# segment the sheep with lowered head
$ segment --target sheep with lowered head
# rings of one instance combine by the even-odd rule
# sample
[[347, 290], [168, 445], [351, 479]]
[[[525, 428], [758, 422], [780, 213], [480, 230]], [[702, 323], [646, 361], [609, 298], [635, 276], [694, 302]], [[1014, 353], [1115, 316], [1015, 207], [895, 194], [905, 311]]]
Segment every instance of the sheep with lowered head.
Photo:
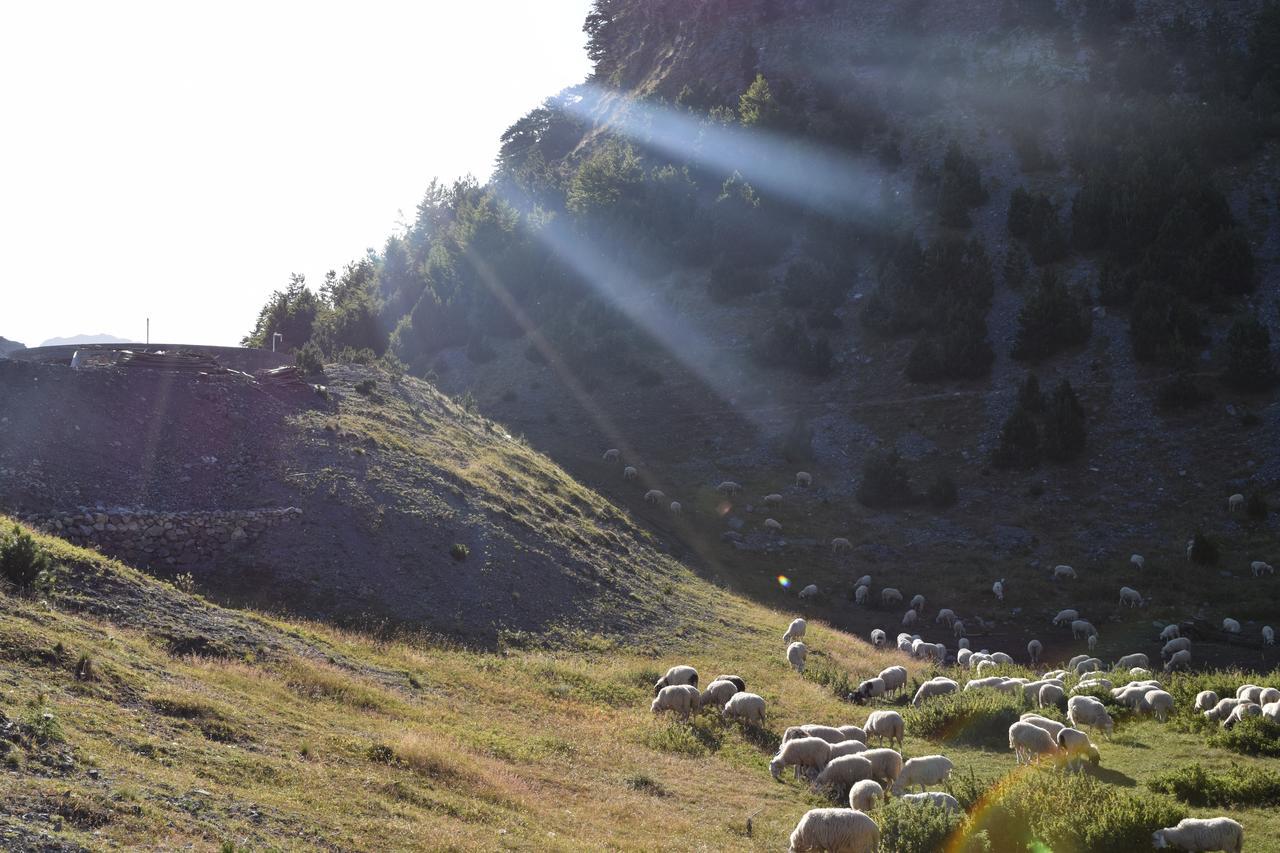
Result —
[[1068, 624], [1080, 618], [1077, 610], [1073, 609], [1063, 609], [1056, 615], [1052, 621], [1052, 625]]
[[812, 784], [815, 789], [833, 788], [839, 799], [844, 799], [850, 787], [857, 782], [871, 779], [873, 771], [872, 763], [859, 754], [851, 754], [830, 758], [827, 764], [815, 777]]
[[810, 584], [806, 586], [799, 592], [798, 597], [805, 600], [816, 598], [819, 594], [819, 588], [814, 584]]
[[877, 647], [884, 647], [887, 643], [887, 633], [882, 629], [877, 628], [871, 631], [870, 638], [872, 644]]
[[1258, 577], [1265, 573], [1274, 574], [1274, 567], [1264, 561], [1259, 560], [1251, 562], [1250, 566], [1253, 577]]
[[821, 738], [813, 737], [801, 737], [783, 742], [769, 765], [771, 774], [779, 782], [783, 771], [787, 766], [806, 769], [819, 772], [826, 766], [830, 759], [830, 744]]
[[851, 724], [847, 724], [836, 727], [837, 731], [841, 733], [845, 739], [860, 741], [865, 744], [867, 740], [867, 735], [864, 728]]
[[1224, 851], [1228, 853], [1242, 853], [1244, 835], [1241, 823], [1226, 817], [1216, 817], [1208, 819], [1187, 818], [1182, 820], [1174, 827], [1167, 827], [1155, 831], [1152, 836], [1153, 846], [1157, 849], [1171, 848], [1187, 851]]
[[1056, 754], [1058, 750], [1057, 742], [1045, 729], [1026, 721], [1019, 720], [1011, 725], [1008, 730], [1009, 748], [1015, 751], [1016, 764], [1031, 764], [1041, 756], [1047, 755], [1051, 756]]
[[1236, 634], [1240, 633], [1241, 627], [1239, 622], [1232, 618], [1224, 618], [1222, 624], [1222, 628], [1224, 632]]
[[855, 702], [861, 704], [876, 698], [881, 698], [885, 695], [886, 687], [884, 680], [879, 677], [863, 680], [856, 689], [853, 695]]
[[1144, 696], [1144, 702], [1156, 719], [1162, 722], [1166, 721], [1169, 715], [1174, 709], [1174, 697], [1165, 691], [1157, 689], [1147, 691]]
[[686, 665], [679, 665], [669, 668], [665, 675], [655, 683], [653, 695], [657, 696], [660, 691], [667, 686], [688, 684], [697, 687], [698, 683], [698, 673], [694, 667]]
[[1225, 729], [1232, 729], [1239, 721], [1252, 717], [1261, 716], [1262, 712], [1262, 707], [1256, 703], [1248, 701], [1241, 701], [1221, 723], [1221, 727]]
[[1056, 707], [1060, 701], [1064, 698], [1065, 692], [1063, 688], [1055, 684], [1048, 683], [1042, 685], [1037, 692], [1037, 708], [1044, 708], [1050, 706]]
[[766, 518], [763, 523], [763, 527], [772, 533], [777, 533], [782, 531], [782, 524], [775, 519], [770, 518]]
[[957, 638], [965, 637], [966, 632], [966, 626], [962, 620], [957, 619], [953, 622], [952, 627], [953, 635]]
[[623, 470], [623, 476], [625, 480], [635, 480], [638, 475], [638, 470], [632, 466], [626, 466]]
[[1158, 638], [1163, 641], [1169, 641], [1180, 637], [1180, 629], [1178, 623], [1170, 623], [1163, 628]]
[[864, 812], [869, 811], [883, 801], [885, 794], [884, 788], [877, 782], [871, 779], [864, 779], [854, 784], [850, 789], [848, 801], [851, 809]]
[[745, 682], [746, 681], [739, 676], [722, 674], [717, 676], [712, 680], [727, 681], [735, 685], [738, 691], [745, 691], [746, 687]]
[[1162, 657], [1168, 657], [1179, 651], [1185, 650], [1189, 650], [1191, 646], [1191, 639], [1184, 637], [1175, 637], [1164, 644], [1161, 650]]
[[948, 813], [959, 813], [961, 809], [958, 801], [950, 794], [943, 792], [935, 792], [925, 791], [925, 792], [905, 794], [900, 798], [903, 802], [915, 805], [929, 805], [939, 808]]
[[644, 502], [656, 505], [665, 499], [665, 495], [661, 490], [655, 489], [650, 489], [644, 496]]
[[1219, 702], [1219, 697], [1214, 691], [1208, 690], [1197, 692], [1194, 703], [1195, 710], [1201, 712], [1212, 709]]
[[1057, 580], [1061, 578], [1077, 579], [1077, 574], [1073, 567], [1066, 565], [1057, 565], [1052, 570], [1052, 579]]
[[800, 640], [805, 636], [807, 630], [807, 621], [802, 618], [795, 618], [790, 624], [782, 638], [785, 645], [795, 641]]
[[949, 678], [943, 677], [935, 677], [921, 684], [914, 696], [911, 704], [917, 708], [930, 698], [954, 693], [959, 691], [959, 686], [957, 682]]
[[899, 604], [904, 600], [901, 592], [895, 588], [883, 588], [881, 594], [881, 601], [883, 606], [888, 606], [895, 603]]
[[783, 503], [783, 498], [781, 494], [773, 493], [764, 496], [762, 500], [763, 504], [770, 507], [779, 506]]
[[716, 488], [717, 491], [724, 494], [735, 495], [741, 492], [743, 487], [739, 484], [733, 481], [722, 481]]
[[861, 605], [866, 604], [869, 593], [869, 586], [865, 584], [859, 584], [855, 590], [855, 603]]
[[861, 811], [841, 808], [818, 808], [809, 810], [800, 820], [790, 837], [789, 853], [805, 853], [809, 851], [830, 851], [834, 853], [873, 853], [878, 849], [880, 841], [880, 829], [873, 819]]
[[939, 785], [946, 781], [954, 767], [953, 761], [942, 755], [930, 755], [908, 759], [894, 781], [893, 790], [894, 794], [900, 794], [918, 784], [922, 791], [933, 785]]
[[1264, 646], [1271, 646], [1275, 644], [1275, 636], [1274, 629], [1268, 625], [1261, 628], [1262, 641]]
[[875, 748], [859, 754], [872, 763], [873, 771], [873, 778], [884, 783], [891, 783], [895, 781], [903, 766], [903, 760], [901, 755], [898, 751], [888, 748]]
[[1135, 553], [1131, 555], [1129, 563], [1140, 570], [1145, 568], [1145, 558], [1139, 554]]
[[1117, 670], [1138, 667], [1145, 668], [1149, 667], [1149, 660], [1147, 655], [1143, 653], [1134, 653], [1123, 656], [1115, 662], [1112, 668]]
[[755, 693], [739, 692], [733, 695], [724, 706], [722, 717], [726, 719], [739, 719], [751, 725], [760, 726], [765, 725], [765, 700]]
[[603, 453], [603, 461], [618, 461], [620, 457], [620, 450], [616, 448], [610, 448]]
[[1071, 696], [1068, 702], [1068, 719], [1072, 727], [1079, 728], [1085, 725], [1099, 729], [1109, 739], [1114, 727], [1114, 723], [1102, 702], [1093, 697], [1082, 695]]
[[1191, 660], [1191, 652], [1186, 649], [1176, 651], [1165, 665], [1164, 670], [1170, 672], [1177, 668], [1186, 668], [1190, 666]]
[[700, 696], [700, 704], [702, 708], [709, 708], [714, 706], [722, 710], [731, 697], [740, 691], [736, 684], [726, 680], [715, 680], [710, 683]]
[[943, 608], [939, 610], [935, 620], [935, 624], [940, 624], [945, 622], [949, 627], [956, 620], [956, 615], [952, 609], [948, 608]]
[[832, 539], [832, 552], [836, 553], [852, 551], [853, 547], [849, 539], [842, 537], [836, 537]]
[[1084, 760], [1088, 760], [1096, 767], [1100, 761], [1100, 754], [1086, 733], [1074, 728], [1063, 728], [1056, 736], [1056, 740], [1065, 760], [1068, 764], [1081, 765]]
[[909, 606], [910, 608], [919, 612], [923, 611], [925, 604], [925, 597], [920, 594], [915, 594], [911, 600]]
[[897, 711], [873, 711], [868, 717], [865, 724], [865, 730], [869, 736], [874, 736], [882, 743], [887, 739], [891, 746], [896, 739], [900, 748], [903, 742], [905, 725], [902, 717]]
[[1243, 494], [1239, 493], [1235, 493], [1228, 497], [1228, 508], [1230, 512], [1234, 512], [1245, 505], [1245, 498]]
[[1062, 731], [1068, 727], [1057, 721], [1046, 718], [1032, 712], [1026, 712], [1020, 716], [1020, 722], [1025, 722], [1042, 729], [1055, 738]]
[[683, 685], [673, 685], [662, 688], [651, 704], [651, 712], [655, 714], [668, 710], [675, 711], [684, 719], [688, 719], [691, 713], [697, 712], [700, 708], [700, 695], [696, 687], [685, 684]]
[[786, 654], [786, 658], [788, 662], [797, 673], [803, 673], [806, 665], [807, 655], [807, 646], [802, 642], [798, 641], [790, 644], [787, 649]]
[[841, 756], [859, 754], [868, 750], [869, 748], [863, 741], [855, 739], [850, 739], [831, 744], [830, 758], [833, 760]]
[[1037, 664], [1043, 651], [1043, 644], [1037, 639], [1031, 639], [1027, 645], [1027, 651], [1030, 661], [1033, 665]]
[[1136, 590], [1126, 586], [1122, 586], [1119, 595], [1119, 606], [1123, 606], [1127, 605], [1134, 608], [1142, 606], [1143, 602], [1141, 594]]
[[812, 474], [802, 471], [796, 473], [796, 486], [802, 488], [808, 488], [812, 483]]

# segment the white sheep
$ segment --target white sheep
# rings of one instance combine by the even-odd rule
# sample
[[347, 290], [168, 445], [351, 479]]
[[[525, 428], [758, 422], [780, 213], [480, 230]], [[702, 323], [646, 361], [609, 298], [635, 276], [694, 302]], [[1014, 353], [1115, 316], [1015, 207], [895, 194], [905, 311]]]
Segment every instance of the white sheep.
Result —
[[1203, 712], [1203, 716], [1210, 721], [1219, 721], [1224, 719], [1240, 704], [1244, 701], [1238, 698], [1230, 697], [1224, 697], [1217, 702], [1213, 707]]
[[1087, 637], [1087, 646], [1090, 651], [1095, 650], [1099, 640], [1098, 636], [1095, 632]]
[[861, 682], [858, 686], [854, 694], [855, 700], [860, 703], [884, 696], [886, 688], [883, 679], [878, 678], [867, 679]]
[[672, 501], [669, 506], [669, 510], [672, 514], [679, 515], [682, 513], [682, 504], [677, 501]]
[[906, 794], [901, 797], [902, 802], [918, 805], [930, 805], [949, 813], [957, 813], [961, 811], [959, 803], [952, 795], [944, 792], [926, 792]]
[[1180, 638], [1180, 629], [1178, 623], [1170, 623], [1163, 628], [1159, 636], [1159, 640], [1166, 641]]
[[874, 711], [868, 716], [864, 727], [868, 735], [874, 735], [882, 743], [887, 739], [891, 746], [896, 739], [900, 748], [903, 742], [905, 727], [903, 719], [897, 711]]
[[1064, 759], [1069, 764], [1081, 765], [1083, 760], [1089, 760], [1095, 767], [1100, 761], [1100, 754], [1086, 733], [1074, 728], [1062, 728], [1055, 737]]
[[956, 662], [957, 666], [964, 667], [968, 665], [974, 652], [965, 645], [967, 641], [961, 638], [956, 656]]
[[1014, 750], [1017, 764], [1031, 764], [1041, 756], [1057, 754], [1058, 748], [1057, 742], [1047, 731], [1031, 723], [1020, 720], [1010, 725], [1008, 732], [1009, 749]]
[[787, 649], [786, 656], [787, 661], [797, 673], [803, 673], [806, 665], [807, 653], [807, 646], [802, 642], [797, 641], [790, 644]]
[[713, 681], [727, 681], [735, 685], [738, 691], [745, 691], [746, 689], [745, 680], [740, 677], [740, 676], [728, 674], [722, 674], [717, 676]]
[[957, 682], [949, 678], [941, 677], [936, 677], [921, 684], [914, 696], [911, 704], [915, 707], [919, 707], [928, 699], [957, 692], [960, 688]]
[[790, 837], [789, 853], [802, 853], [806, 851], [831, 851], [835, 853], [873, 853], [879, 848], [880, 830], [875, 821], [861, 811], [841, 808], [819, 808], [809, 810], [800, 820]]
[[881, 599], [882, 605], [887, 606], [896, 603], [900, 604], [903, 600], [902, 592], [894, 588], [883, 588], [881, 594]]
[[1020, 722], [1028, 723], [1042, 729], [1052, 737], [1057, 738], [1060, 732], [1067, 728], [1063, 723], [1044, 717], [1033, 712], [1028, 712], [1021, 715]]
[[632, 466], [626, 466], [623, 470], [623, 476], [624, 480], [635, 480], [638, 476], [638, 470]]
[[773, 533], [779, 533], [782, 529], [782, 524], [775, 519], [771, 518], [766, 518], [763, 522], [763, 527], [767, 530]]
[[1153, 846], [1157, 849], [1174, 848], [1186, 851], [1224, 851], [1228, 853], [1242, 853], [1244, 835], [1242, 825], [1228, 817], [1216, 817], [1208, 819], [1187, 818], [1182, 820], [1174, 827], [1167, 827], [1155, 831], [1152, 836]]
[[1188, 667], [1191, 662], [1191, 652], [1186, 649], [1176, 651], [1165, 665], [1164, 670], [1170, 672], [1179, 667], [1184, 668]]
[[1268, 625], [1261, 628], [1262, 641], [1264, 646], [1270, 646], [1275, 644], [1275, 636], [1274, 629]]
[[821, 738], [813, 737], [802, 737], [783, 741], [777, 753], [770, 763], [770, 773], [776, 781], [781, 781], [782, 771], [788, 766], [801, 767], [820, 772], [830, 760], [830, 744]]
[[1014, 659], [1009, 655], [1003, 652], [995, 652], [991, 654], [991, 660], [999, 665], [1008, 666], [1016, 665]]
[[1236, 706], [1221, 724], [1222, 728], [1227, 729], [1233, 728], [1237, 723], [1244, 719], [1261, 715], [1262, 711], [1262, 707], [1255, 702], [1243, 701]]
[[1237, 620], [1228, 617], [1223, 619], [1222, 625], [1222, 629], [1224, 632], [1236, 634], [1240, 633], [1241, 628], [1240, 624]]
[[813, 780], [813, 787], [817, 789], [829, 787], [834, 788], [842, 798], [849, 787], [860, 781], [871, 779], [873, 770], [871, 762], [859, 754], [851, 754], [831, 758], [827, 764]]
[[1164, 722], [1172, 711], [1175, 704], [1174, 697], [1168, 692], [1156, 689], [1148, 691], [1144, 697], [1146, 705], [1157, 720]]
[[992, 592], [995, 596], [997, 600], [1002, 602], [1004, 599], [1004, 578], [993, 583], [992, 588]]
[[796, 473], [796, 486], [802, 488], [808, 488], [812, 483], [812, 474], [802, 471]]
[[846, 735], [836, 727], [817, 724], [806, 724], [788, 727], [784, 732], [782, 742], [804, 737], [818, 737], [832, 744], [839, 743], [847, 739]]
[[980, 660], [976, 666], [976, 671], [979, 676], [983, 676], [983, 673], [997, 669], [999, 665], [995, 662], [991, 660]]
[[870, 810], [883, 801], [885, 795], [884, 788], [877, 782], [871, 779], [864, 779], [856, 783], [851, 787], [848, 800], [850, 808], [858, 811], [865, 812]]
[[1267, 687], [1263, 689], [1255, 701], [1264, 707], [1269, 704], [1280, 701], [1280, 689]]
[[1034, 702], [1038, 694], [1039, 688], [1047, 684], [1052, 684], [1060, 688], [1065, 688], [1063, 680], [1054, 678], [1043, 678], [1038, 680], [1028, 682], [1022, 686], [1022, 692], [1024, 701], [1029, 702]]
[[1062, 687], [1054, 684], [1044, 684], [1039, 689], [1037, 695], [1037, 707], [1042, 708], [1049, 706], [1057, 706], [1060, 701], [1064, 698], [1065, 693]]
[[714, 705], [722, 710], [731, 697], [740, 691], [737, 685], [727, 680], [715, 680], [708, 685], [701, 695], [700, 700], [701, 707], [705, 709]]
[[1262, 706], [1261, 711], [1261, 715], [1266, 719], [1273, 722], [1280, 723], [1280, 699]]
[[920, 786], [922, 791], [933, 785], [939, 785], [946, 781], [954, 767], [953, 761], [942, 755], [930, 755], [910, 759], [905, 762], [893, 785], [893, 791], [897, 796], [916, 785]]
[[730, 495], [735, 495], [741, 492], [743, 487], [739, 484], [733, 481], [722, 481], [716, 488], [718, 492]]
[[868, 574], [862, 576], [855, 582], [855, 586], [865, 585], [869, 587], [872, 581], [872, 577]]
[[941, 624], [945, 622], [949, 626], [955, 621], [956, 616], [953, 610], [949, 608], [944, 608], [939, 610], [935, 620], [935, 624]]
[[841, 733], [846, 740], [860, 741], [865, 744], [867, 740], [867, 735], [864, 728], [851, 724], [847, 724], [836, 727], [837, 731]]
[[957, 619], [953, 622], [952, 627], [953, 635], [957, 638], [965, 637], [966, 632], [966, 626], [962, 620]]
[[853, 547], [851, 542], [849, 539], [842, 537], [836, 537], [832, 539], [832, 552], [837, 553], [851, 551]]
[[1257, 702], [1261, 704], [1259, 700], [1263, 687], [1251, 684], [1245, 684], [1237, 688], [1236, 694], [1236, 698], [1246, 701]]
[[1074, 655], [1066, 665], [1066, 669], [1071, 672], [1074, 672], [1078, 664], [1089, 659], [1089, 655]]
[[1234, 493], [1228, 499], [1228, 506], [1229, 512], [1234, 512], [1245, 505], [1245, 498], [1243, 494], [1239, 493]]
[[875, 748], [859, 754], [872, 763], [873, 771], [873, 778], [886, 784], [891, 784], [896, 779], [902, 768], [903, 760], [899, 752], [890, 748]]
[[1073, 638], [1078, 639], [1098, 634], [1096, 629], [1088, 620], [1078, 619], [1071, 622], [1071, 627]]
[[1131, 555], [1129, 563], [1140, 570], [1145, 568], [1145, 560], [1142, 555], [1135, 553]]
[[806, 600], [816, 598], [819, 594], [819, 588], [814, 584], [809, 584], [802, 589], [798, 594], [799, 599]]
[[652, 489], [645, 493], [644, 500], [646, 503], [650, 503], [657, 505], [666, 498], [662, 490]]
[[922, 612], [924, 608], [926, 599], [922, 594], [915, 594], [910, 602], [909, 607], [919, 612]]
[[869, 585], [861, 584], [856, 587], [854, 599], [856, 604], [861, 605], [865, 605], [869, 594]]
[[772, 507], [781, 505], [783, 501], [782, 495], [777, 493], [773, 493], [764, 496], [762, 500], [764, 505]]
[[1052, 570], [1052, 579], [1057, 580], [1061, 578], [1066, 578], [1077, 579], [1077, 574], [1073, 567], [1066, 565], [1057, 565]]
[[673, 685], [662, 688], [651, 704], [651, 712], [655, 714], [669, 710], [678, 712], [683, 719], [687, 719], [691, 713], [700, 710], [700, 694], [695, 686], [684, 684], [682, 685]]
[[1141, 595], [1137, 590], [1123, 585], [1120, 590], [1119, 606], [1127, 605], [1134, 608], [1142, 606], [1143, 600]]
[[1102, 702], [1093, 697], [1082, 695], [1071, 696], [1068, 702], [1068, 719], [1072, 727], [1079, 728], [1085, 725], [1101, 730], [1105, 736], [1109, 738], [1114, 728], [1114, 723]]
[[1033, 666], [1038, 663], [1043, 651], [1043, 644], [1037, 639], [1031, 639], [1027, 645], [1027, 653], [1030, 661]]
[[1259, 560], [1257, 561], [1253, 561], [1250, 565], [1253, 576], [1258, 577], [1262, 575], [1263, 573], [1274, 574], [1274, 568], [1269, 564], [1264, 561]]
[[918, 618], [918, 614], [916, 610], [912, 609], [908, 609], [904, 614], [902, 621], [902, 626], [905, 628], [915, 625]]
[[1208, 690], [1197, 692], [1194, 703], [1194, 707], [1196, 711], [1201, 712], [1210, 710], [1218, 703], [1219, 699], [1218, 695], [1214, 691]]
[[862, 741], [854, 739], [850, 739], [831, 744], [831, 749], [830, 756], [832, 760], [845, 755], [854, 755], [859, 754], [868, 750], [868, 746]]
[[908, 673], [905, 667], [899, 665], [896, 665], [885, 668], [877, 675], [884, 683], [886, 693], [895, 693], [902, 689], [906, 684], [908, 680]]
[[872, 644], [877, 647], [884, 647], [887, 643], [887, 633], [882, 629], [877, 628], [871, 631], [870, 638]]
[[671, 685], [678, 685], [687, 684], [697, 687], [698, 683], [698, 673], [694, 667], [686, 665], [679, 665], [669, 668], [665, 675], [655, 683], [654, 690], [655, 697], [664, 688]]
[[805, 636], [807, 629], [807, 621], [802, 618], [796, 618], [790, 624], [787, 630], [782, 637], [784, 645], [801, 639]]
[[1057, 614], [1052, 621], [1052, 625], [1068, 624], [1079, 619], [1079, 614], [1077, 610], [1073, 609], [1063, 609]]
[[603, 461], [618, 461], [620, 458], [620, 450], [616, 448], [610, 448], [603, 453]]
[[1120, 657], [1113, 666], [1113, 669], [1129, 669], [1134, 667], [1149, 668], [1149, 660], [1147, 655], [1143, 653], [1133, 653]]
[[1189, 638], [1181, 637], [1176, 637], [1166, 642], [1161, 651], [1162, 657], [1167, 657], [1179, 651], [1185, 650], [1189, 650], [1191, 646], [1191, 642]]

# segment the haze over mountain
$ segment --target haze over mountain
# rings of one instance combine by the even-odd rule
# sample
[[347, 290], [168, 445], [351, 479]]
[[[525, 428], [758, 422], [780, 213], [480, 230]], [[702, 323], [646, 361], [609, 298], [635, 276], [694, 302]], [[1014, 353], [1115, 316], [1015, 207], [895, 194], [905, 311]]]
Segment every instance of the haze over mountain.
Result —
[[53, 337], [41, 343], [41, 347], [87, 344], [129, 343], [133, 340], [103, 333], [98, 334], [82, 334], [65, 337]]

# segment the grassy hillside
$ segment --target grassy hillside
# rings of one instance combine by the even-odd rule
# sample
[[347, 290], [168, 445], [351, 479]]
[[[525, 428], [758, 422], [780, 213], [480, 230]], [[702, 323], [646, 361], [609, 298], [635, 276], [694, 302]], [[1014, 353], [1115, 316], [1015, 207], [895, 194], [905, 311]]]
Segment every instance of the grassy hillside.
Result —
[[[780, 849], [797, 818], [821, 799], [793, 781], [773, 783], [765, 765], [784, 727], [801, 722], [856, 723], [868, 711], [837, 699], [825, 683], [867, 675], [900, 658], [818, 624], [810, 625], [810, 672], [802, 678], [784, 665], [780, 637], [789, 617], [727, 594], [707, 595], [704, 614], [689, 635], [654, 633], [643, 642], [623, 644], [585, 636], [572, 648], [475, 650], [409, 637], [389, 640], [219, 608], [99, 555], [40, 536], [58, 566], [55, 590], [46, 596], [0, 594], [0, 654], [8, 673], [0, 698], [6, 756], [0, 776], [0, 835], [11, 849], [143, 848], [246, 849]], [[1275, 764], [1204, 746], [1204, 733], [1182, 731], [1192, 724], [1121, 723], [1094, 776], [1127, 797], [1155, 775], [1195, 761], [1217, 768]], [[654, 719], [648, 709], [653, 679], [674, 661], [693, 663], [707, 677], [723, 671], [740, 674], [770, 705], [766, 730], [748, 732], [703, 716], [691, 724]], [[980, 781], [971, 792], [1004, 778], [979, 811], [985, 814], [1039, 777], [1015, 771], [1012, 754], [972, 722], [950, 727], [951, 744], [907, 737], [907, 756], [942, 750]], [[1274, 809], [1251, 807], [1231, 811], [1247, 826], [1249, 850], [1280, 850], [1280, 826]], [[1142, 794], [1142, 802], [1180, 813], [1187, 808]]]

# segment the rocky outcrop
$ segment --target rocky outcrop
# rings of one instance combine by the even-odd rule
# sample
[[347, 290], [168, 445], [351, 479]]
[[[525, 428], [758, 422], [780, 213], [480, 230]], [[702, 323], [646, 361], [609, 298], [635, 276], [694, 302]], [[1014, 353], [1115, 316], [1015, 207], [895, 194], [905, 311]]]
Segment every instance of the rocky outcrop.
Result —
[[166, 512], [135, 508], [78, 507], [73, 511], [27, 516], [24, 520], [41, 529], [80, 545], [93, 546], [105, 553], [139, 566], [186, 566], [206, 563], [224, 554], [238, 550], [267, 530], [296, 520], [303, 512], [295, 507], [258, 509]]

